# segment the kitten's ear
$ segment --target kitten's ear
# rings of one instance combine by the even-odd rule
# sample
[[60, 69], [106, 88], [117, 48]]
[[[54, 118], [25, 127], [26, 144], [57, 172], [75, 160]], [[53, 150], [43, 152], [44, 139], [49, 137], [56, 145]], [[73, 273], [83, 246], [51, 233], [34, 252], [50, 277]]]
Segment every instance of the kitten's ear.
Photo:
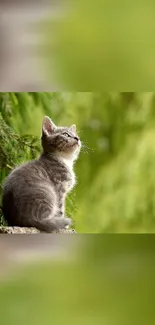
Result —
[[43, 121], [42, 128], [42, 134], [48, 136], [52, 134], [56, 128], [55, 124], [54, 124], [48, 116], [45, 116]]
[[76, 125], [74, 123], [70, 128], [70, 129], [72, 132], [76, 132]]

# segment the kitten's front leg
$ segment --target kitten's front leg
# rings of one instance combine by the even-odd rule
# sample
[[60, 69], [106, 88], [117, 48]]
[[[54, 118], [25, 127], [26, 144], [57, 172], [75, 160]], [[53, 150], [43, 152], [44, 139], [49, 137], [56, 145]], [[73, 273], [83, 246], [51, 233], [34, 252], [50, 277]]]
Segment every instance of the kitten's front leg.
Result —
[[68, 220], [68, 225], [65, 226], [65, 229], [67, 229], [71, 226], [72, 222], [72, 220], [66, 216], [65, 215], [65, 205], [64, 200], [61, 200], [59, 203], [59, 208], [57, 213], [57, 217], [64, 218], [64, 220]]
[[63, 218], [65, 215], [65, 204], [64, 199], [59, 199], [58, 208], [56, 216], [59, 217]]

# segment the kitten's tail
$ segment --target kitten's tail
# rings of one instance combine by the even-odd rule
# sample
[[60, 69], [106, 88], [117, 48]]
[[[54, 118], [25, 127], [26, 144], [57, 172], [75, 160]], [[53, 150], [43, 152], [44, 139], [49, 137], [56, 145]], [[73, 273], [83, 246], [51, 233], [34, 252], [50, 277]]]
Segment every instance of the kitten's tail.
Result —
[[45, 232], [50, 233], [55, 230], [63, 229], [72, 224], [72, 222], [70, 218], [54, 217], [50, 218], [52, 219], [41, 220], [37, 220], [33, 221], [33, 223], [32, 227], [34, 227], [40, 230]]

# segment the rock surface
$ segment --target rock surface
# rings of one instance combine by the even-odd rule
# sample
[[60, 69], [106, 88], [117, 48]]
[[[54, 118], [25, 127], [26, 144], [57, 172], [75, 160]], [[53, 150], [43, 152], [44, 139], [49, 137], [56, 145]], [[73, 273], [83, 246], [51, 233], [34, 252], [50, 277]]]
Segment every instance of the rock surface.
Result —
[[[0, 234], [37, 234], [42, 233], [44, 232], [40, 232], [38, 229], [34, 228], [20, 227], [9, 227], [1, 226], [0, 229]], [[76, 233], [74, 229], [61, 229], [63, 230], [54, 231], [51, 233], [66, 234], [72, 234]]]

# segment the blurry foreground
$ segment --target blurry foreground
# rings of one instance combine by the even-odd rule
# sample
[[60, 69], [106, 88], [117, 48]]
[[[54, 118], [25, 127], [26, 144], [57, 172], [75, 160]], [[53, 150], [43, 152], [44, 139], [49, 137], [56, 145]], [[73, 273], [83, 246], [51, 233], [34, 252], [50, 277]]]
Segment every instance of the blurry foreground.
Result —
[[131, 235], [127, 236], [121, 235], [89, 236], [43, 236], [38, 235], [26, 236], [12, 236], [0, 238], [1, 255], [0, 306], [1, 323], [11, 325], [30, 324], [32, 323], [40, 325], [60, 324], [91, 325], [97, 324], [116, 325], [124, 324], [147, 325], [145, 324], [153, 325], [155, 317], [154, 305], [155, 293], [154, 279], [155, 265], [155, 240], [154, 236], [137, 236]]
[[125, 2], [121, 0], [117, 1], [111, 0], [107, 1], [79, 0], [72, 1], [68, 0], [43, 0], [22, 1], [14, 0], [6, 0], [0, 2], [0, 91], [35, 91], [76, 90], [80, 91], [103, 90], [117, 90], [127, 91], [140, 90], [144, 91], [148, 89], [153, 90], [155, 86], [155, 65], [154, 61], [155, 51], [155, 43], [152, 36], [155, 29], [154, 13], [155, 5], [153, 1], [136, 1]]

